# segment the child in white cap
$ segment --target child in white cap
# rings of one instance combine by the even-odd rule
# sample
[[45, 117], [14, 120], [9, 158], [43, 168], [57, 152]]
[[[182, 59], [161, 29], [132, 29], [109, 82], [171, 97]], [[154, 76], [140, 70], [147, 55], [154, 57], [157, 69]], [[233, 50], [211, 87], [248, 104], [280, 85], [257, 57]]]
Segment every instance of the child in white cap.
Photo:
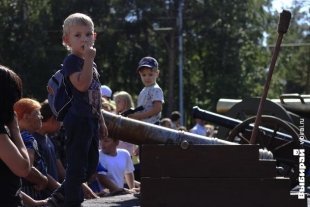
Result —
[[106, 85], [101, 85], [100, 92], [101, 92], [101, 96], [107, 99], [108, 100], [110, 100], [112, 96], [112, 90]]

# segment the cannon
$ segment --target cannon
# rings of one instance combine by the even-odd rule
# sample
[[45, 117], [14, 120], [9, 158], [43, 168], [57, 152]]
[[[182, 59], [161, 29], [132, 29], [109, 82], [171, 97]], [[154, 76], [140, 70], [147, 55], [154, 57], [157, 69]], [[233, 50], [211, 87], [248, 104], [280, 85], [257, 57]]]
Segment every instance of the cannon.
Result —
[[[256, 143], [260, 145], [261, 148], [265, 148], [273, 153], [274, 158], [277, 160], [277, 165], [281, 170], [279, 171], [279, 175], [290, 177], [292, 180], [292, 187], [298, 183], [299, 164], [298, 157], [294, 156], [292, 152], [295, 149], [305, 149], [306, 157], [309, 157], [310, 153], [310, 141], [305, 138], [300, 141], [300, 134], [288, 123], [276, 117], [267, 115], [262, 115], [262, 126], [259, 127], [259, 131], [258, 138]], [[250, 144], [250, 139], [253, 128], [253, 123], [256, 117], [251, 117], [243, 121], [198, 108], [200, 107], [194, 106], [192, 112], [193, 118], [198, 118], [226, 128], [230, 129], [230, 133], [223, 139], [243, 144]], [[309, 161], [307, 158], [307, 169], [309, 169]]]
[[[306, 129], [310, 128], [310, 95], [290, 94], [282, 94], [279, 99], [267, 99], [263, 111], [263, 115], [270, 115], [278, 118], [286, 122], [294, 128], [297, 132], [299, 131], [300, 121], [303, 120], [303, 124]], [[242, 100], [238, 99], [229, 99], [221, 98], [218, 102], [216, 108], [217, 112], [226, 116], [237, 119], [242, 120], [242, 121], [252, 116], [256, 115], [256, 111], [259, 103], [259, 98], [250, 97]], [[226, 138], [231, 128], [227, 128], [219, 125], [218, 137], [222, 138]], [[310, 129], [305, 132], [306, 137], [310, 137]]]
[[[280, 95], [279, 99], [272, 99], [268, 100], [279, 105], [285, 109], [282, 113], [288, 113], [292, 112], [302, 116], [310, 117], [310, 95], [305, 95], [299, 94], [293, 93], [295, 94], [284, 94]], [[235, 105], [240, 102], [245, 101], [244, 100], [238, 99], [230, 99], [221, 98], [218, 102], [216, 108], [217, 112], [222, 114], [227, 112], [228, 111]], [[251, 102], [246, 99], [244, 99], [246, 100], [243, 106], [252, 104], [251, 103]]]
[[[306, 199], [297, 199], [297, 196], [290, 196], [290, 188], [291, 182], [289, 178], [285, 177], [278, 177], [276, 170], [276, 161], [269, 156], [262, 156], [258, 145], [244, 145], [225, 140], [201, 136], [187, 132], [179, 131], [135, 120], [129, 118], [103, 111], [103, 113], [110, 137], [140, 145], [141, 179], [141, 195], [140, 200], [141, 206], [204, 206], [208, 205], [213, 206], [238, 206], [242, 207], [251, 206], [255, 207], [264, 206], [295, 206], [297, 207], [306, 205]], [[270, 152], [266, 151], [265, 155], [270, 155]]]
[[[263, 124], [267, 122], [273, 123], [274, 128], [270, 128], [261, 126], [260, 129], [263, 135], [272, 139], [275, 139], [275, 142], [279, 143], [282, 142], [293, 142], [300, 143], [299, 139], [299, 135], [297, 131], [291, 125], [279, 118], [272, 116], [266, 115], [264, 119]], [[213, 123], [213, 124], [227, 128], [231, 130], [242, 124], [244, 132], [251, 131], [253, 128], [253, 124], [250, 122], [254, 120], [252, 117], [248, 118], [246, 124], [243, 124], [244, 121], [226, 116], [209, 111], [201, 109], [196, 105], [192, 110], [192, 114], [193, 118], [199, 118], [206, 121]], [[221, 139], [233, 141], [234, 136], [230, 136], [231, 132], [226, 136], [221, 138]], [[305, 139], [302, 143], [303, 146], [310, 148], [310, 141]], [[245, 143], [249, 145], [249, 140], [244, 139]], [[284, 133], [283, 130], [284, 130], [290, 133]], [[266, 145], [262, 147], [267, 147]]]
[[144, 144], [174, 144], [181, 145], [187, 142], [189, 144], [215, 144], [222, 145], [237, 145], [234, 143], [219, 139], [215, 138], [210, 138], [203, 136], [197, 136], [191, 133], [182, 131], [178, 131], [160, 126], [139, 121], [127, 118], [123, 116], [115, 116], [113, 113], [103, 112], [107, 127], [109, 130], [109, 136], [121, 139], [124, 141], [139, 145]]

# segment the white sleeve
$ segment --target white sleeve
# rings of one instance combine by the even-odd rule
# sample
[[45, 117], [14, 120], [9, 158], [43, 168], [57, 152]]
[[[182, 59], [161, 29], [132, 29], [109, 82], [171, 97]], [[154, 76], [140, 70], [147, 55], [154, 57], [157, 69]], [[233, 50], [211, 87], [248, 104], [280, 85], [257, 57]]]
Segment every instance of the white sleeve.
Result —
[[107, 175], [108, 172], [107, 167], [105, 164], [106, 162], [104, 160], [104, 156], [106, 156], [102, 153], [99, 153], [99, 161], [97, 169], [97, 173], [103, 175]]
[[164, 103], [164, 98], [162, 89], [158, 87], [159, 88], [154, 88], [153, 91], [152, 102], [157, 101], [162, 101], [160, 102]]

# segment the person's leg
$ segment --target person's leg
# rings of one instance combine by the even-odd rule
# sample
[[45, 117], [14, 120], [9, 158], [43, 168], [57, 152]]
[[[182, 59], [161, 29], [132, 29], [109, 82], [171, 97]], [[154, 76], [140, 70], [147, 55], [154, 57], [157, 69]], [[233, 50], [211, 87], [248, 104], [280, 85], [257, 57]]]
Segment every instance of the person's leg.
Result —
[[92, 141], [92, 125], [89, 119], [85, 118], [81, 118], [74, 116], [68, 113], [64, 121], [64, 125], [66, 129], [67, 141], [67, 164], [65, 186], [64, 185], [65, 195], [65, 206], [67, 207], [80, 206], [84, 199], [83, 193], [81, 185], [86, 179], [86, 168], [87, 166], [89, 149]]
[[92, 132], [93, 130], [91, 144], [89, 148], [88, 159], [87, 171], [86, 178], [87, 179], [86, 182], [90, 181], [89, 180], [93, 175], [96, 171], [98, 165], [99, 157], [99, 147], [98, 128], [98, 121], [97, 119], [93, 119]]

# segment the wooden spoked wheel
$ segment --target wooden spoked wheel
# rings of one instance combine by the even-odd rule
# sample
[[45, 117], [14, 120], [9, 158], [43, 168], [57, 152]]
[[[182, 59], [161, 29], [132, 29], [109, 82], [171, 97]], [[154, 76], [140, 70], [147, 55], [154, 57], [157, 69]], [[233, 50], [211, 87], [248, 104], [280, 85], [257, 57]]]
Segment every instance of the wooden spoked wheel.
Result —
[[[291, 126], [291, 124], [278, 118], [273, 116], [263, 115], [261, 118], [261, 124], [260, 124], [258, 136], [256, 140], [256, 144], [260, 144], [260, 148], [265, 148], [273, 153], [274, 158], [277, 162], [277, 166], [279, 170], [279, 175], [292, 178], [291, 179], [293, 187], [297, 183], [298, 173], [298, 158], [295, 156], [293, 156], [293, 149], [301, 149], [298, 133], [295, 128]], [[250, 139], [256, 117], [255, 116], [247, 119], [241, 123], [231, 130], [229, 135], [227, 139], [228, 141], [237, 142], [241, 144], [250, 144]]]

